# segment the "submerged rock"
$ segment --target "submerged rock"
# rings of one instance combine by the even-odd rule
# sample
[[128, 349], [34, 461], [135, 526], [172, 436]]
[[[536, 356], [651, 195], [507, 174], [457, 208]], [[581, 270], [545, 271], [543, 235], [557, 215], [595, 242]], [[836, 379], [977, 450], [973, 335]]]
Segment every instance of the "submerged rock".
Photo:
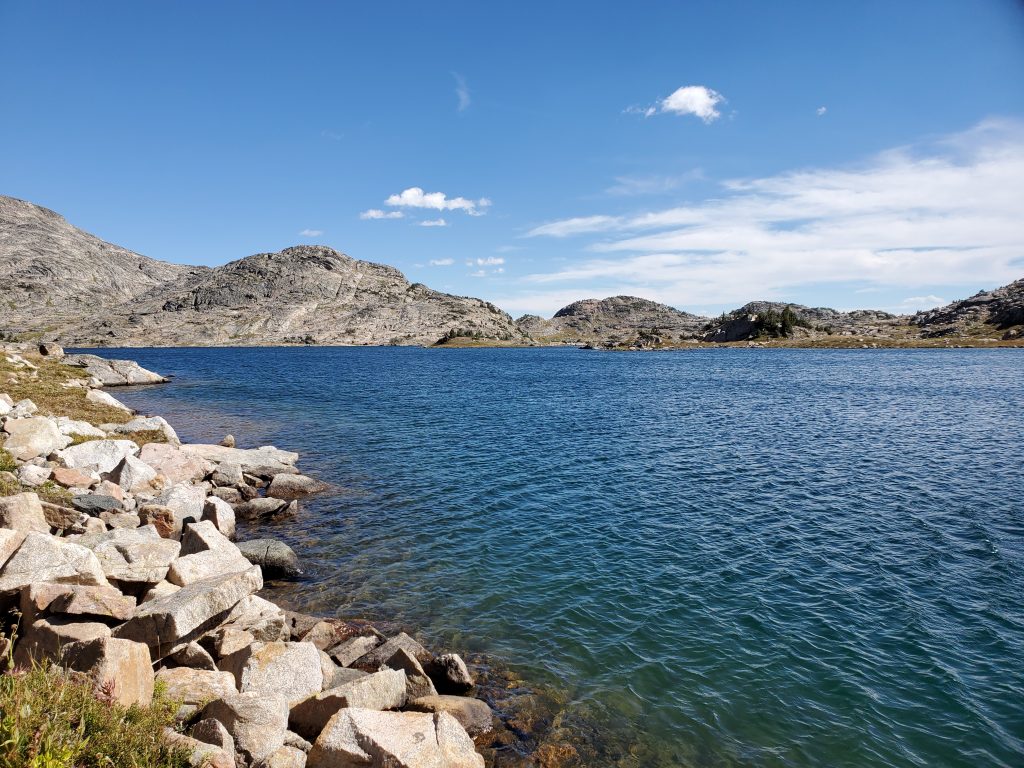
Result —
[[276, 539], [263, 538], [238, 542], [237, 546], [241, 553], [249, 562], [262, 568], [266, 578], [297, 578], [302, 574], [296, 553], [286, 544]]

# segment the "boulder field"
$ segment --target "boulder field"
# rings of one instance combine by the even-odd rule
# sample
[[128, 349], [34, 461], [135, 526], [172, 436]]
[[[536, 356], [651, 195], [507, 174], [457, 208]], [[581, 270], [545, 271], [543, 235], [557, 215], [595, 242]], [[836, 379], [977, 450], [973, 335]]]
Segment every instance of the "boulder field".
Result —
[[[457, 653], [434, 654], [405, 632], [388, 637], [365, 621], [317, 617], [286, 611], [258, 594], [267, 578], [299, 577], [298, 557], [285, 543], [264, 536], [236, 542], [239, 518], [247, 530], [263, 521], [297, 516], [300, 498], [328, 487], [298, 472], [297, 454], [271, 447], [183, 444], [163, 419], [132, 419], [143, 426], [92, 425], [7, 396], [0, 381], [0, 421], [7, 467], [0, 474], [0, 631], [13, 640], [12, 661], [21, 666], [44, 660], [88, 676], [102, 693], [126, 705], [149, 706], [158, 685], [179, 705], [176, 729], [166, 729], [162, 738], [191, 754], [192, 765], [222, 768], [341, 768], [349, 766], [400, 768], [483, 768], [484, 762], [473, 740], [494, 728], [494, 714], [486, 703], [473, 697], [474, 675]], [[164, 381], [162, 377], [125, 362], [107, 364], [77, 357], [68, 362], [90, 372], [86, 387], [98, 393], [100, 385]], [[142, 445], [120, 436], [156, 430], [166, 441]], [[32, 363], [9, 347], [0, 352], [8, 362], [31, 370]], [[60, 356], [52, 346], [43, 354]]]

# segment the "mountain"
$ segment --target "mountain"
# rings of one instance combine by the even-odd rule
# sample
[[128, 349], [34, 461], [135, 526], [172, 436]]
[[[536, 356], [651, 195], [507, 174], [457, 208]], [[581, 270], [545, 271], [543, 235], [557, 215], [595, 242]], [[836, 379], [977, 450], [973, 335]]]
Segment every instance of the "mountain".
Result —
[[361, 261], [324, 246], [298, 246], [275, 253], [260, 253], [214, 268], [178, 266], [156, 261], [102, 241], [74, 227], [53, 212], [13, 198], [0, 198], [0, 283], [12, 286], [0, 308], [0, 331], [48, 337], [70, 345], [252, 345], [290, 343], [343, 344], [431, 344], [452, 333], [516, 342], [525, 338], [507, 314], [483, 300], [449, 295], [410, 282], [394, 267]]
[[0, 196], [0, 284], [4, 285], [0, 311], [0, 329], [17, 332], [40, 331], [42, 317], [47, 327], [60, 328], [104, 308], [119, 304], [189, 272], [192, 268], [160, 262], [104, 241], [73, 226], [55, 212], [15, 198]]
[[632, 296], [614, 296], [603, 299], [587, 299], [575, 302], [561, 309], [549, 321], [534, 315], [525, 315], [516, 321], [517, 326], [525, 333], [537, 340], [570, 341], [583, 341], [604, 340], [614, 337], [631, 337], [641, 331], [675, 337], [693, 335], [707, 322], [706, 318], [681, 311], [660, 303]]
[[833, 335], [883, 336], [901, 326], [906, 326], [906, 317], [876, 310], [857, 310], [846, 312], [824, 307], [807, 307], [802, 305], [763, 301], [754, 301], [712, 320], [705, 325], [699, 336], [701, 340], [716, 343], [747, 340], [764, 335], [773, 335], [776, 329], [769, 327], [772, 323], [781, 323], [782, 314], [788, 309], [792, 314], [792, 327], [787, 330], [791, 337], [810, 338]]
[[[1024, 278], [991, 291], [977, 293], [973, 296], [936, 309], [917, 313], [910, 321], [920, 327], [925, 336], [932, 337], [955, 335], [966, 335], [979, 332], [990, 332], [991, 327], [1003, 331], [1008, 331], [1014, 327], [1024, 325]], [[1019, 329], [1017, 333], [1008, 336], [1020, 336]]]

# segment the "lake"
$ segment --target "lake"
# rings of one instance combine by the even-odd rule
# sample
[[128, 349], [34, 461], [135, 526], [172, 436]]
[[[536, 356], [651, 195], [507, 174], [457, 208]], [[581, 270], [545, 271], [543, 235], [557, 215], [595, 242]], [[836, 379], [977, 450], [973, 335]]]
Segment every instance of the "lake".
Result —
[[259, 348], [102, 350], [176, 378], [170, 385], [113, 392], [134, 408], [166, 416], [186, 441], [215, 441], [232, 432], [243, 447], [270, 444], [300, 452], [302, 470], [338, 485], [340, 492], [305, 503], [298, 519], [267, 531], [296, 547], [310, 576], [285, 589], [290, 601], [309, 610], [396, 620], [442, 645], [494, 655], [528, 679], [563, 690], [569, 722], [596, 724], [597, 766], [1024, 766], [1024, 354], [1017, 350], [708, 350], [668, 353], [602, 353], [563, 349]]

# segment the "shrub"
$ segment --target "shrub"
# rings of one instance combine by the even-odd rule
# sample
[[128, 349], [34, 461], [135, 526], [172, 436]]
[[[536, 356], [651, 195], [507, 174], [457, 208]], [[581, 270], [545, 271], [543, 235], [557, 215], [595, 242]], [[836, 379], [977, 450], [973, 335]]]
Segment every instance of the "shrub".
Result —
[[0, 674], [0, 768], [185, 768], [190, 764], [186, 753], [165, 745], [161, 739], [163, 727], [173, 726], [177, 703], [169, 701], [160, 691], [150, 708], [125, 707], [95, 694], [91, 683], [82, 676], [66, 672], [55, 666], [44, 664], [29, 669]]

